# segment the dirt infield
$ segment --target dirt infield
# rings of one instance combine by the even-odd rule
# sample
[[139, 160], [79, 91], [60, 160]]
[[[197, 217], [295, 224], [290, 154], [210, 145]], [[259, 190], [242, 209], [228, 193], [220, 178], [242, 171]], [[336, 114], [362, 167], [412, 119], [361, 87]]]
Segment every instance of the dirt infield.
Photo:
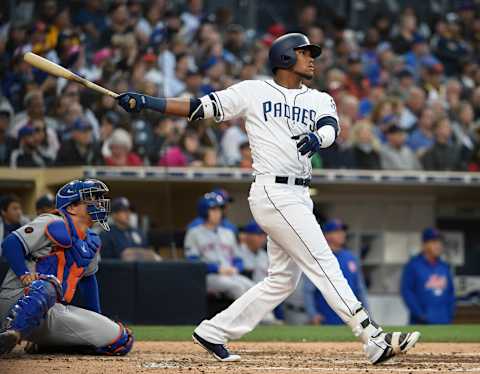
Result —
[[164, 373], [168, 374], [179, 373], [203, 374], [230, 373], [242, 374], [251, 373], [261, 374], [311, 373], [389, 373], [480, 373], [480, 343], [421, 343], [409, 353], [394, 359], [381, 366], [370, 366], [365, 360], [359, 343], [234, 343], [230, 345], [231, 350], [242, 355], [242, 361], [238, 363], [223, 364], [215, 361], [197, 346], [189, 342], [138, 342], [130, 355], [122, 358], [52, 355], [26, 355], [19, 347], [11, 355], [0, 357], [0, 374], [74, 373], [83, 374]]

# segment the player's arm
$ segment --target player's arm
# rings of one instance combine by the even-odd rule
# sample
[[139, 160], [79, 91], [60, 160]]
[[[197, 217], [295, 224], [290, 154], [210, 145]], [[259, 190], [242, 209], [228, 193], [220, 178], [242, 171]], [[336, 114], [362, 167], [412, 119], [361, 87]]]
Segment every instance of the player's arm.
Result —
[[253, 88], [251, 81], [244, 81], [233, 85], [223, 90], [210, 93], [200, 98], [165, 98], [148, 96], [140, 93], [135, 93], [129, 92], [121, 94], [117, 99], [119, 104], [128, 112], [138, 112], [144, 109], [150, 109], [161, 113], [188, 118], [189, 121], [213, 118], [217, 122], [237, 118], [244, 115], [249, 108], [248, 98], [249, 94]]
[[83, 298], [85, 308], [89, 310], [93, 311], [97, 313], [101, 313], [100, 303], [99, 296], [98, 284], [95, 273], [91, 275], [82, 278], [79, 283], [79, 287], [81, 294]]
[[22, 283], [27, 280], [29, 274], [30, 274], [25, 261], [25, 253], [26, 253], [24, 245], [20, 239], [15, 234], [11, 233], [6, 237], [2, 243], [2, 253], [9, 265], [12, 270], [22, 282]]
[[332, 97], [327, 94], [322, 94], [319, 99], [321, 111], [319, 116], [308, 132], [307, 132], [293, 136], [292, 139], [297, 140], [297, 147], [300, 154], [311, 157], [321, 149], [330, 147], [335, 141], [340, 132], [340, 128], [338, 116], [335, 103]]
[[144, 109], [150, 109], [164, 114], [188, 118], [191, 121], [211, 118], [219, 116], [219, 110], [217, 102], [213, 99], [213, 95], [208, 95], [201, 98], [170, 98], [154, 97], [138, 93], [128, 92], [122, 94], [117, 98], [119, 105], [127, 111], [137, 113]]

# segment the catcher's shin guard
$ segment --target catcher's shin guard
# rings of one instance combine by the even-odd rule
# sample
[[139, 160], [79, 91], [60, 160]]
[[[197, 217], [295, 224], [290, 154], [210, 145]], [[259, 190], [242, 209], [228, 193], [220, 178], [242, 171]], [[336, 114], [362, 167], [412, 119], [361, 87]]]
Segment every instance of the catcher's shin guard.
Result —
[[56, 303], [57, 298], [61, 298], [61, 287], [57, 279], [52, 276], [40, 276], [40, 279], [33, 281], [27, 290], [25, 295], [19, 299], [15, 305], [11, 309], [7, 317], [7, 330], [13, 330], [19, 332], [24, 339], [27, 336], [37, 327], [38, 327], [50, 308]]
[[124, 326], [120, 323], [118, 323], [121, 331], [119, 335], [113, 342], [106, 346], [95, 349], [97, 354], [115, 356], [123, 356], [129, 353], [133, 347], [134, 341], [134, 337], [130, 329]]

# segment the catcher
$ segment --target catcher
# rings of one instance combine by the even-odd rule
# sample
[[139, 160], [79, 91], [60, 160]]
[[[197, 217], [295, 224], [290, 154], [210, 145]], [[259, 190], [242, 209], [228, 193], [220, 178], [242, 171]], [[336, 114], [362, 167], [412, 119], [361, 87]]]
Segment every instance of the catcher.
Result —
[[[32, 222], [11, 233], [2, 243], [3, 255], [8, 261], [10, 268], [0, 289], [0, 320], [2, 324], [0, 336], [0, 354], [8, 353], [23, 340], [28, 341], [27, 352], [58, 351], [76, 353], [86, 353], [110, 355], [126, 355], [132, 348], [134, 339], [130, 330], [122, 325], [111, 320], [101, 314], [96, 276], [101, 242], [98, 235], [90, 228], [97, 222], [106, 230], [110, 230], [107, 223], [110, 201], [106, 196], [108, 189], [104, 183], [95, 179], [73, 180], [61, 188], [56, 195], [56, 210], [39, 216]], [[86, 309], [70, 305], [77, 289], [82, 293]]]

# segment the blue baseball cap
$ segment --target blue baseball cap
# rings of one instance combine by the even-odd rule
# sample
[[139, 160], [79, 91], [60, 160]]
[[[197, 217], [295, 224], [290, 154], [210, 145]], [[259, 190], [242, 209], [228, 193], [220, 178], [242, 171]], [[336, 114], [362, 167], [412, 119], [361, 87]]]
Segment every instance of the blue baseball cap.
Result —
[[34, 134], [35, 130], [34, 127], [29, 124], [27, 124], [20, 129], [18, 133], [18, 138], [21, 139], [26, 136], [30, 136], [30, 135]]
[[327, 221], [323, 226], [323, 232], [325, 233], [334, 232], [332, 231], [347, 230], [348, 228], [349, 227], [345, 224], [339, 219], [334, 219]]
[[118, 197], [114, 199], [113, 199], [111, 204], [113, 213], [121, 211], [129, 211], [131, 210], [131, 206], [129, 200], [125, 197]]
[[431, 227], [427, 227], [429, 228], [424, 229], [422, 233], [422, 241], [425, 242], [433, 240], [440, 240], [443, 238], [442, 235], [438, 229]]
[[85, 131], [92, 130], [92, 126], [90, 123], [79, 117], [74, 122], [72, 126], [72, 129], [75, 131]]
[[229, 193], [225, 189], [218, 187], [219, 188], [215, 188], [212, 192], [216, 193], [222, 196], [222, 197], [226, 203], [233, 202], [234, 200]]
[[252, 234], [256, 234], [260, 235], [265, 233], [264, 232], [261, 228], [256, 222], [255, 220], [251, 220], [243, 227], [241, 231], [245, 233]]

